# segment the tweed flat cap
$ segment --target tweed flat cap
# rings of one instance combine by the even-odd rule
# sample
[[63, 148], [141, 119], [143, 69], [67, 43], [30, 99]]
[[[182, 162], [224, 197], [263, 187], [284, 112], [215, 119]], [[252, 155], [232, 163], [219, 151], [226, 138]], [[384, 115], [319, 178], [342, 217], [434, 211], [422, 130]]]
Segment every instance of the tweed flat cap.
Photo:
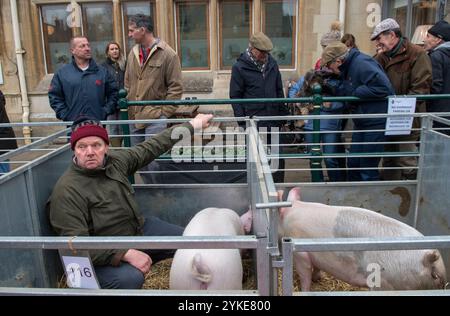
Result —
[[386, 31], [397, 29], [400, 29], [400, 26], [394, 19], [390, 18], [389, 18], [382, 21], [378, 24], [375, 27], [371, 36], [371, 41], [375, 40], [380, 34]]
[[428, 33], [445, 41], [445, 42], [450, 41], [450, 25], [447, 21], [443, 20], [442, 20], [438, 22], [428, 30]]
[[251, 46], [259, 50], [268, 52], [272, 50], [273, 49], [273, 45], [270, 39], [262, 32], [257, 32], [251, 36], [250, 41], [249, 41]]
[[346, 54], [348, 50], [348, 47], [344, 44], [340, 42], [334, 42], [330, 44], [323, 50], [323, 52], [321, 58], [321, 66], [325, 66], [329, 63], [333, 61], [333, 60]]

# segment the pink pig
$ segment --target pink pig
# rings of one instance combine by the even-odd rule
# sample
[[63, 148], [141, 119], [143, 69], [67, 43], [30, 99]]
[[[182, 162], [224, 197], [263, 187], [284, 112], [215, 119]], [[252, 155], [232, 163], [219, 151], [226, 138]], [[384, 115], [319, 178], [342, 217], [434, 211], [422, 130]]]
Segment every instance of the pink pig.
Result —
[[[243, 272], [241, 256], [239, 249], [180, 249], [175, 253], [170, 272], [170, 289], [175, 290], [242, 290], [242, 285]], [[185, 229], [183, 236], [231, 236], [244, 235], [245, 232], [249, 233], [251, 229], [252, 217], [250, 211], [240, 217], [235, 211], [229, 209], [213, 208], [207, 208], [197, 213], [191, 220]]]
[[[302, 291], [310, 291], [311, 282], [320, 279], [320, 269], [352, 285], [362, 287], [369, 287], [368, 278], [371, 273], [369, 267], [379, 267], [379, 284], [371, 288], [377, 290], [402, 290], [443, 289], [446, 283], [446, 270], [441, 256], [438, 250], [400, 250], [402, 251], [324, 252], [298, 252], [294, 254], [294, 263], [300, 278]], [[317, 203], [304, 202], [300, 201], [300, 188], [294, 188], [289, 192], [288, 201], [292, 202], [292, 207], [280, 209], [280, 236], [296, 238], [350, 238], [411, 237], [423, 235], [415, 229], [397, 220], [366, 209], [342, 206], [333, 206]], [[281, 199], [283, 193], [279, 193]]]

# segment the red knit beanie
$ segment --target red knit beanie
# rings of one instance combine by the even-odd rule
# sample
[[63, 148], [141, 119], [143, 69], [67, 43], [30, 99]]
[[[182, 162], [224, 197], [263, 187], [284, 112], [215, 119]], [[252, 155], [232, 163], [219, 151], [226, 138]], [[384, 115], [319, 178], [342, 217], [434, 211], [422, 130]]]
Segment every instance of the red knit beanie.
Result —
[[105, 143], [109, 145], [109, 139], [107, 131], [98, 121], [88, 120], [90, 121], [84, 121], [76, 125], [72, 128], [72, 132], [70, 140], [72, 150], [74, 150], [77, 141], [83, 138], [91, 136], [95, 136], [99, 137], [105, 141]]

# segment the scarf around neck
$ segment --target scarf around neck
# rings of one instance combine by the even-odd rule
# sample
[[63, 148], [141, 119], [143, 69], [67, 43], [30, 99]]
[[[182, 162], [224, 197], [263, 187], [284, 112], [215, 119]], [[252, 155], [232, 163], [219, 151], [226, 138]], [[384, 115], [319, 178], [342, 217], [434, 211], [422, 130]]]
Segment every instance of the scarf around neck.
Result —
[[258, 69], [264, 76], [264, 73], [267, 66], [268, 61], [268, 57], [266, 62], [261, 62], [257, 60], [256, 59], [251, 52], [250, 48], [248, 48], [247, 47], [246, 52], [248, 56], [252, 62]]

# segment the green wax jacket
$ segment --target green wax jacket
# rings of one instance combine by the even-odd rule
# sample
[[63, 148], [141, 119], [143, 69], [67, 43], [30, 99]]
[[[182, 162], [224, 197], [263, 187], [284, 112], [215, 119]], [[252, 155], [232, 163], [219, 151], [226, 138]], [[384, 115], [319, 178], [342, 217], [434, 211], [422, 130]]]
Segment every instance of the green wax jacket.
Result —
[[[63, 236], [131, 236], [142, 235], [142, 227], [144, 223], [144, 219], [134, 198], [134, 190], [128, 180], [128, 176], [133, 174], [138, 170], [170, 149], [180, 139], [171, 139], [173, 127], [138, 145], [128, 149], [110, 151], [105, 159], [105, 164], [103, 168], [92, 170], [83, 169], [73, 163], [57, 182], [50, 198], [50, 221], [57, 234]], [[95, 250], [89, 252], [94, 265], [119, 265], [122, 257], [127, 250], [110, 249], [112, 250]], [[193, 135], [193, 127], [189, 122], [180, 126], [187, 128], [190, 134]]]

